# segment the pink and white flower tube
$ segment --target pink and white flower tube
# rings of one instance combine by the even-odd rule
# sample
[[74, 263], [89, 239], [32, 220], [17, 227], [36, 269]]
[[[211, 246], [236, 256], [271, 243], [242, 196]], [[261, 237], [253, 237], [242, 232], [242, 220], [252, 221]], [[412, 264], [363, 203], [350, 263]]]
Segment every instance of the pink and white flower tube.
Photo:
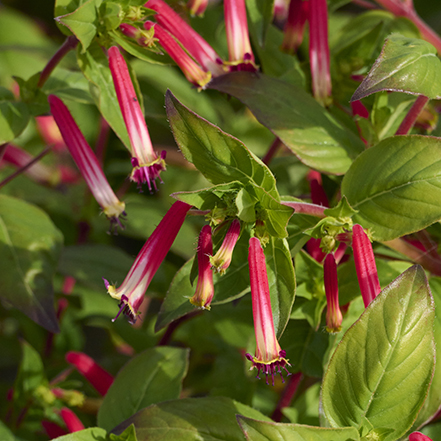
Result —
[[227, 269], [230, 265], [234, 248], [239, 238], [241, 229], [240, 221], [238, 219], [234, 219], [231, 224], [226, 234], [223, 242], [221, 246], [214, 256], [210, 257], [210, 262], [213, 269], [220, 274], [224, 274]]
[[197, 257], [198, 261], [198, 280], [195, 295], [189, 300], [192, 304], [202, 309], [210, 310], [210, 305], [214, 295], [213, 274], [211, 269], [210, 258], [213, 252], [212, 239], [212, 230], [209, 225], [205, 225], [202, 229], [199, 236], [198, 243]]
[[156, 24], [150, 21], [146, 21], [143, 27], [147, 30], [154, 28], [154, 38], [157, 38], [160, 44], [180, 68], [189, 82], [202, 89], [206, 86], [211, 79], [211, 73], [203, 70], [188, 54], [179, 44], [174, 38], [173, 36], [157, 23]]
[[284, 37], [281, 48], [284, 52], [291, 53], [295, 53], [300, 46], [303, 40], [305, 24], [308, 16], [309, 5], [309, 1], [303, 0], [291, 0], [289, 6], [287, 20], [284, 27]]
[[195, 60], [202, 66], [205, 71], [210, 72], [214, 76], [222, 75], [224, 73], [223, 66], [223, 61], [207, 41], [203, 38], [168, 5], [162, 0], [149, 0], [144, 6], [157, 12], [154, 18], [159, 25], [175, 37]]
[[81, 132], [65, 104], [56, 95], [50, 95], [48, 99], [52, 113], [71, 155], [78, 167], [93, 195], [105, 214], [111, 222], [112, 225], [117, 225], [122, 226], [119, 216], [125, 216], [125, 203], [120, 201], [111, 188], [104, 174], [94, 153]]
[[371, 302], [381, 291], [374, 255], [370, 239], [359, 224], [353, 226], [352, 245], [353, 253], [357, 276], [361, 292], [365, 307], [367, 307]]
[[261, 244], [258, 238], [254, 237], [249, 240], [249, 251], [248, 258], [250, 278], [254, 325], [256, 341], [256, 350], [254, 358], [250, 353], [246, 354], [246, 358], [252, 362], [251, 369], [255, 368], [259, 371], [257, 376], [258, 380], [261, 370], [266, 376], [266, 383], [268, 384], [268, 376], [272, 376], [272, 383], [274, 386], [274, 375], [279, 373], [284, 383], [281, 369], [284, 369], [291, 375], [286, 369], [286, 365], [290, 365], [286, 358], [286, 353], [280, 346], [275, 333], [271, 305], [265, 257]]
[[326, 257], [324, 263], [324, 276], [325, 292], [327, 301], [326, 326], [327, 331], [331, 333], [335, 333], [340, 331], [343, 318], [342, 315], [339, 304], [338, 287], [337, 268], [336, 261], [333, 254], [329, 253]]
[[109, 64], [118, 100], [129, 136], [132, 149], [132, 162], [133, 170], [131, 174], [131, 180], [137, 182], [139, 189], [143, 183], [147, 183], [150, 193], [153, 189], [157, 190], [156, 183], [156, 179], [160, 179], [160, 173], [166, 169], [165, 162], [166, 151], [163, 151], [159, 158], [153, 149], [148, 131], [147, 126], [132, 83], [127, 65], [118, 48], [114, 46], [108, 49]]
[[245, 1], [243, 0], [224, 0], [224, 14], [228, 47], [229, 55], [229, 61], [230, 71], [249, 71], [253, 72], [257, 70], [249, 38]]
[[188, 0], [187, 4], [187, 8], [192, 16], [198, 16], [202, 17], [204, 14], [209, 2], [208, 0]]
[[129, 272], [121, 285], [117, 288], [104, 279], [105, 286], [109, 295], [118, 300], [120, 309], [117, 315], [113, 321], [122, 313], [126, 315], [131, 325], [136, 322], [138, 314], [138, 310], [143, 300], [146, 291], [153, 277], [172, 245], [185, 219], [187, 213], [191, 206], [181, 201], [177, 201], [171, 207], [143, 246]]

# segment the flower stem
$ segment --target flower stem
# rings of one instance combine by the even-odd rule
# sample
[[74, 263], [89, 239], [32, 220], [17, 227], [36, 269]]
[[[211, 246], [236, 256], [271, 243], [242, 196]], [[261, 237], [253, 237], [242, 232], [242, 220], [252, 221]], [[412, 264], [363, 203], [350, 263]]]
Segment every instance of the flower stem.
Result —
[[279, 138], [275, 138], [275, 139], [271, 145], [268, 150], [262, 158], [262, 162], [268, 165], [271, 161], [279, 149], [282, 145], [282, 143]]
[[203, 312], [200, 310], [195, 310], [181, 317], [169, 324], [165, 332], [158, 343], [157, 346], [164, 346], [168, 345], [174, 332], [180, 325], [186, 321], [195, 317], [196, 316], [201, 314]]
[[301, 202], [293, 201], [282, 201], [281, 204], [295, 209], [295, 213], [300, 214], [305, 214], [321, 218], [327, 217], [324, 212], [328, 207], [318, 205], [310, 203]]
[[51, 149], [51, 147], [46, 147], [43, 151], [27, 164], [16, 171], [2, 181], [0, 183], [0, 189], [11, 181], [16, 177], [22, 173], [27, 169], [37, 162], [47, 154]]
[[301, 381], [303, 378], [303, 373], [299, 372], [291, 376], [284, 390], [281, 395], [280, 399], [271, 417], [274, 422], [280, 422], [283, 415], [281, 410], [284, 408], [289, 407], [297, 391]]
[[423, 95], [419, 95], [397, 130], [395, 135], [406, 135], [411, 130], [415, 123], [419, 115], [429, 100], [429, 98]]
[[51, 74], [58, 64], [67, 53], [71, 50], [75, 48], [78, 43], [77, 39], [74, 35], [70, 35], [72, 36], [67, 37], [65, 41], [62, 45], [49, 61], [41, 73], [37, 86], [40, 88], [43, 86]]
[[383, 244], [392, 249], [399, 252], [404, 255], [414, 262], [420, 264], [424, 268], [429, 271], [433, 273], [434, 275], [441, 276], [441, 258], [436, 259], [431, 255], [426, 252], [421, 250], [400, 238], [397, 238], [390, 241], [383, 242]]

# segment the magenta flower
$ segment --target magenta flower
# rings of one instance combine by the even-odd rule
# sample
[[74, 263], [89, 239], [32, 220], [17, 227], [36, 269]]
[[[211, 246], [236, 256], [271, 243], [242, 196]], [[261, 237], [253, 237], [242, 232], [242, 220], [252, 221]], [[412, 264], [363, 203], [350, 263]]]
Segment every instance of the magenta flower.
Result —
[[409, 435], [409, 441], [432, 441], [432, 439], [425, 435], [420, 432], [414, 432]]
[[205, 72], [187, 53], [174, 38], [174, 37], [157, 23], [156, 24], [150, 21], [146, 21], [144, 24], [145, 29], [148, 30], [154, 28], [154, 37], [157, 38], [159, 42], [164, 49], [176, 63], [180, 68], [188, 81], [202, 89], [204, 88], [211, 79], [211, 72]]
[[249, 71], [253, 72], [257, 70], [249, 38], [245, 1], [243, 0], [224, 0], [224, 14], [229, 55], [229, 59], [230, 71]]
[[161, 171], [165, 170], [165, 151], [158, 157], [153, 148], [143, 114], [140, 106], [132, 83], [127, 65], [118, 48], [114, 46], [108, 49], [109, 64], [118, 100], [128, 132], [132, 149], [131, 153], [133, 170], [131, 174], [131, 180], [137, 182], [139, 189], [142, 183], [147, 183], [150, 193], [153, 187], [157, 191], [156, 183], [156, 179], [160, 177]]
[[330, 55], [329, 57], [328, 32], [328, 17], [326, 0], [309, 0], [309, 23], [310, 33], [309, 48], [312, 82], [312, 87], [314, 96], [318, 102], [325, 106], [330, 104], [331, 98]]
[[122, 227], [119, 215], [126, 215], [124, 202], [119, 201], [109, 184], [102, 170], [94, 153], [88, 144], [84, 137], [64, 103], [59, 98], [54, 95], [50, 95], [48, 99], [52, 113], [70, 153], [81, 172], [89, 188], [100, 206], [113, 225], [118, 225]]
[[224, 72], [223, 67], [223, 61], [210, 45], [186, 22], [169, 6], [162, 0], [149, 0], [144, 6], [158, 12], [154, 17], [159, 25], [175, 37], [195, 60], [202, 66], [205, 71], [210, 72], [214, 76], [222, 75]]
[[257, 378], [260, 379], [259, 375], [261, 371], [266, 375], [266, 383], [268, 384], [268, 375], [272, 376], [272, 383], [274, 386], [274, 374], [279, 373], [284, 383], [281, 368], [285, 369], [290, 375], [285, 366], [290, 365], [286, 358], [286, 353], [280, 346], [275, 333], [271, 305], [265, 257], [260, 241], [255, 236], [249, 240], [249, 252], [248, 256], [254, 325], [256, 340], [256, 350], [254, 358], [250, 353], [246, 354], [247, 359], [253, 363], [251, 369], [256, 368], [258, 371]]
[[46, 144], [52, 146], [55, 151], [62, 151], [66, 149], [66, 145], [64, 142], [60, 132], [56, 123], [52, 115], [45, 115], [36, 117], [37, 128]]
[[377, 272], [374, 255], [371, 242], [361, 226], [357, 224], [352, 229], [353, 233], [352, 244], [354, 259], [358, 281], [365, 307], [367, 307], [374, 298], [380, 293], [381, 289]]
[[210, 310], [210, 304], [214, 296], [213, 273], [211, 269], [210, 258], [212, 255], [213, 250], [212, 243], [212, 231], [210, 225], [205, 225], [202, 229], [199, 236], [197, 253], [198, 265], [198, 280], [195, 295], [189, 300], [192, 304], [202, 309]]
[[68, 434], [68, 432], [63, 428], [59, 425], [48, 420], [44, 420], [40, 422], [42, 426], [47, 435], [51, 440], [62, 436]]
[[331, 253], [326, 256], [324, 263], [324, 280], [327, 303], [327, 313], [326, 315], [327, 331], [331, 333], [340, 332], [343, 317], [339, 305], [338, 288], [337, 267], [334, 255]]
[[100, 395], [104, 396], [107, 392], [113, 382], [113, 376], [92, 359], [91, 357], [84, 353], [80, 352], [71, 351], [66, 354], [66, 361], [75, 367], [78, 371], [95, 389]]
[[240, 234], [241, 227], [239, 219], [234, 219], [231, 224], [226, 234], [223, 242], [221, 246], [214, 256], [210, 257], [210, 262], [213, 269], [217, 272], [222, 274], [226, 271], [230, 264], [232, 259], [232, 255], [236, 244], [239, 238]]
[[300, 46], [303, 40], [304, 30], [305, 25], [308, 15], [309, 1], [299, 0], [291, 0], [289, 6], [287, 20], [284, 27], [284, 37], [281, 48], [284, 52], [291, 53], [295, 53]]
[[110, 296], [118, 300], [120, 309], [117, 315], [113, 321], [122, 313], [126, 315], [130, 323], [133, 324], [137, 321], [138, 310], [143, 300], [146, 291], [153, 277], [172, 245], [185, 219], [187, 213], [191, 206], [181, 201], [178, 201], [173, 204], [159, 224], [148, 239], [142, 248], [130, 270], [122, 284], [117, 288], [109, 283], [106, 279], [103, 279], [107, 290]]
[[83, 424], [78, 417], [71, 409], [64, 407], [60, 410], [60, 415], [65, 423], [69, 433], [73, 433], [79, 431], [84, 430], [85, 428]]
[[202, 17], [204, 14], [209, 2], [208, 0], [188, 0], [187, 4], [187, 8], [190, 12], [190, 13], [193, 17], [194, 15]]

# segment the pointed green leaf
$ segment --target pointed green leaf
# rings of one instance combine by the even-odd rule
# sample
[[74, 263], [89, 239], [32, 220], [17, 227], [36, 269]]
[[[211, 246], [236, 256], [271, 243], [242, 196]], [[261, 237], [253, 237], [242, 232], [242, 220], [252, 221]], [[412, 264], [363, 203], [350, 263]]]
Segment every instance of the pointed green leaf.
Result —
[[356, 441], [360, 439], [358, 432], [355, 428], [351, 427], [341, 428], [324, 428], [295, 424], [286, 424], [262, 421], [258, 421], [250, 418], [246, 418], [242, 416], [238, 416], [238, 421], [245, 435], [247, 440], [252, 441], [342, 441]]
[[269, 419], [256, 410], [225, 397], [206, 397], [204, 398], [189, 398], [178, 400], [173, 400], [151, 406], [139, 412], [114, 429], [113, 433], [119, 434], [129, 425], [133, 423], [135, 425], [138, 441], [173, 441], [216, 440], [243, 441], [243, 435], [236, 421], [236, 414], [241, 414], [250, 417], [268, 421]]
[[103, 0], [88, 0], [72, 12], [62, 16], [56, 17], [57, 21], [67, 27], [76, 37], [81, 43], [83, 48], [82, 51], [84, 52], [88, 49], [96, 34], [98, 22], [97, 23], [98, 13], [98, 9]]
[[111, 73], [108, 65], [108, 61], [101, 47], [96, 43], [92, 43], [85, 53], [81, 53], [81, 51], [77, 49], [77, 58], [80, 68], [85, 76], [91, 83], [90, 87], [93, 98], [102, 115], [116, 134], [128, 149], [130, 149], [130, 142], [127, 131], [118, 102]]
[[21, 102], [1, 101], [0, 104], [0, 145], [7, 143], [15, 139], [27, 126], [29, 119], [29, 113], [26, 104]]
[[54, 309], [52, 281], [58, 261], [63, 241], [63, 236], [44, 211], [21, 200], [6, 196], [0, 195], [0, 254], [2, 258], [2, 264], [0, 268], [0, 297], [11, 305], [18, 309], [44, 328], [52, 332], [58, 332], [58, 325]]
[[246, 3], [247, 10], [249, 18], [249, 26], [251, 31], [251, 35], [255, 38], [260, 46], [264, 46], [267, 32], [270, 25], [273, 19], [274, 4], [274, 0], [251, 0]]
[[375, 240], [384, 241], [393, 239], [422, 229], [435, 222], [441, 218], [441, 158], [441, 139], [433, 137], [410, 135], [412, 136], [395, 136], [382, 141], [359, 156], [343, 179], [342, 186], [342, 194], [346, 196], [352, 208], [359, 211], [352, 218], [355, 223], [360, 223], [365, 228], [370, 228]]
[[274, 326], [277, 338], [280, 338], [283, 333], [291, 315], [291, 310], [294, 303], [296, 286], [294, 269], [288, 245], [286, 239], [272, 238], [270, 243], [265, 249], [265, 253], [267, 261], [267, 270], [273, 316]]
[[76, 432], [65, 435], [54, 439], [53, 441], [107, 441], [107, 432], [103, 429], [96, 427], [92, 428], [89, 428]]
[[324, 414], [332, 427], [341, 427], [352, 426], [360, 428], [365, 419], [376, 429], [394, 430], [384, 437], [384, 441], [393, 441], [403, 436], [413, 423], [427, 396], [435, 366], [435, 348], [433, 334], [434, 304], [424, 272], [421, 267], [415, 265], [405, 272], [381, 292], [365, 311], [357, 322], [347, 331], [333, 355], [323, 381], [321, 398]]
[[136, 434], [136, 431], [134, 425], [130, 425], [122, 434], [118, 436], [114, 434], [110, 434], [109, 437], [110, 441], [138, 441]]
[[221, 130], [196, 114], [180, 103], [168, 90], [166, 96], [166, 105], [167, 115], [177, 144], [188, 161], [192, 162], [201, 173], [214, 184], [220, 184], [238, 181], [246, 185], [250, 183], [262, 188], [272, 197], [278, 201], [280, 200], [276, 187], [276, 181], [268, 167], [244, 146], [242, 142]]
[[0, 439], [3, 441], [18, 441], [18, 440], [6, 425], [1, 421], [0, 422]]
[[108, 431], [143, 408], [162, 401], [179, 398], [182, 387], [182, 381], [187, 373], [189, 350], [164, 346], [162, 347], [150, 348], [133, 358], [121, 369], [107, 393], [98, 413], [98, 425]]
[[381, 54], [366, 77], [355, 92], [351, 100], [356, 101], [378, 91], [392, 91], [403, 92], [416, 95], [423, 95], [431, 99], [441, 99], [441, 61], [437, 56], [437, 51], [431, 44], [421, 39], [405, 37], [399, 34], [393, 34], [385, 42]]
[[264, 75], [246, 72], [235, 72], [215, 78], [210, 83], [208, 87], [232, 95], [248, 106], [260, 123], [267, 127], [307, 165], [321, 171], [334, 174], [342, 174], [346, 172], [352, 161], [364, 148], [364, 144], [352, 131], [348, 130], [306, 92], [302, 89], [286, 82], [271, 78]]

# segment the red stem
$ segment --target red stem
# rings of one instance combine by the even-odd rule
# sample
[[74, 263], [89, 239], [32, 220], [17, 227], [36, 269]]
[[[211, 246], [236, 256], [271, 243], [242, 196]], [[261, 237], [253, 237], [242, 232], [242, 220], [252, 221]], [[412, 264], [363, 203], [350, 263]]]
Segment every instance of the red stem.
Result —
[[399, 127], [395, 134], [396, 135], [406, 135], [411, 130], [415, 123], [419, 115], [429, 100], [430, 99], [423, 95], [419, 95]]
[[65, 55], [71, 50], [75, 48], [78, 43], [77, 39], [74, 35], [70, 35], [72, 36], [67, 37], [65, 41], [62, 45], [49, 61], [41, 73], [37, 86], [41, 88], [45, 83], [55, 68]]
[[282, 412], [282, 408], [289, 407], [298, 389], [299, 384], [303, 378], [303, 374], [300, 372], [291, 376], [287, 384], [273, 413], [271, 417], [275, 422], [280, 422], [283, 415]]
[[282, 145], [282, 143], [279, 138], [276, 138], [271, 145], [266, 153], [262, 158], [262, 162], [268, 165], [271, 161], [279, 149]]
[[0, 183], [0, 188], [1, 188], [7, 184], [20, 174], [37, 162], [47, 154], [51, 149], [51, 147], [46, 147], [43, 151], [27, 164], [16, 171], [2, 181]]
[[296, 214], [305, 214], [322, 218], [326, 217], [324, 211], [329, 207], [326, 207], [310, 203], [299, 202], [295, 201], [282, 201], [280, 204], [294, 208]]

